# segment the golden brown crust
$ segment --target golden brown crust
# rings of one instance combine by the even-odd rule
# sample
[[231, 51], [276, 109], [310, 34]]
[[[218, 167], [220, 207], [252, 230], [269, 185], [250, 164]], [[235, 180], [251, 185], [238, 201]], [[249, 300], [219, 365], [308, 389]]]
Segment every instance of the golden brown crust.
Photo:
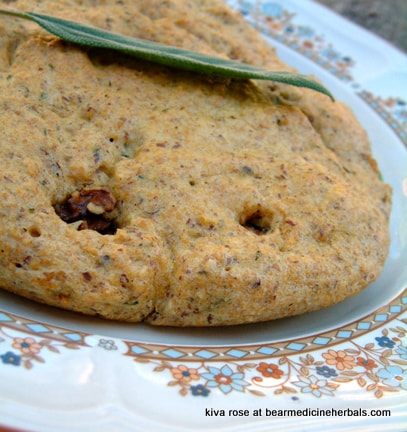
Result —
[[[47, 37], [43, 31], [14, 19], [1, 19], [0, 91], [1, 167], [0, 285], [4, 288], [40, 302], [105, 318], [162, 325], [195, 326], [247, 323], [290, 316], [330, 306], [359, 292], [379, 275], [387, 254], [389, 242], [390, 187], [381, 183], [366, 134], [348, 107], [313, 92], [265, 82], [240, 82], [196, 76], [101, 51], [81, 48]], [[236, 14], [217, 1], [169, 1], [108, 2], [95, 8], [92, 1], [15, 1], [14, 8], [58, 15], [116, 31], [233, 58], [274, 69], [286, 69], [269, 46]], [[87, 216], [112, 220], [113, 231], [105, 235], [91, 229], [77, 229]], [[113, 196], [108, 205], [93, 197], [99, 189]], [[77, 214], [71, 207], [83, 205]]]

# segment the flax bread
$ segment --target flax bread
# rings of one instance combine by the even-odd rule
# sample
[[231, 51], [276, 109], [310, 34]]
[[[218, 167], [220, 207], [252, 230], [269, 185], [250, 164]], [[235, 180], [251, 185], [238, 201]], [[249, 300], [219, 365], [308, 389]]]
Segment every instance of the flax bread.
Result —
[[[353, 296], [374, 280], [381, 271], [389, 248], [390, 187], [381, 182], [367, 136], [349, 107], [315, 92], [268, 82], [240, 81], [194, 75], [109, 52], [74, 46], [51, 37], [34, 25], [11, 18], [0, 19], [0, 124], [2, 140], [0, 148], [0, 287], [28, 298], [66, 309], [117, 320], [176, 326], [228, 325], [264, 321], [325, 308]], [[56, 15], [126, 34], [242, 61], [275, 70], [291, 70], [242, 18], [218, 0], [106, 1], [96, 7], [92, 0], [15, 1], [12, 8]]]

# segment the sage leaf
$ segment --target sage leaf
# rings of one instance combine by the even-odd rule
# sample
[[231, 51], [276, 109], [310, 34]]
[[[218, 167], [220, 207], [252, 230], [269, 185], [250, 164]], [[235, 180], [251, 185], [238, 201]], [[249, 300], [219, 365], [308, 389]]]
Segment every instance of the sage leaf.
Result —
[[0, 8], [0, 13], [10, 15], [29, 20], [34, 22], [52, 34], [66, 41], [76, 44], [87, 46], [114, 50], [132, 56], [179, 69], [237, 79], [250, 79], [269, 80], [299, 87], [305, 87], [324, 94], [334, 100], [333, 95], [321, 84], [305, 75], [282, 71], [272, 71], [247, 64], [180, 48], [143, 39], [126, 36], [76, 22], [42, 14], [30, 12], [23, 12]]

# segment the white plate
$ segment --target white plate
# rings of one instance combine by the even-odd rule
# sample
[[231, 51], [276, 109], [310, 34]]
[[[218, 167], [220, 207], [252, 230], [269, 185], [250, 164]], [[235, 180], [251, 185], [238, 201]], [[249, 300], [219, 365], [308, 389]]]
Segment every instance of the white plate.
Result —
[[391, 222], [392, 246], [384, 271], [378, 280], [356, 297], [332, 308], [298, 317], [262, 324], [213, 329], [167, 329], [107, 322], [45, 307], [0, 291], [0, 425], [31, 431], [179, 431], [183, 430], [266, 431], [276, 428], [283, 431], [354, 430], [403, 431], [407, 421], [407, 264], [407, 81], [407, 57], [381, 40], [310, 1], [288, 0], [278, 2], [228, 0], [229, 4], [242, 12], [277, 49], [280, 56], [303, 72], [317, 75], [338, 99], [350, 104], [369, 133], [384, 180], [394, 187], [394, 204]]

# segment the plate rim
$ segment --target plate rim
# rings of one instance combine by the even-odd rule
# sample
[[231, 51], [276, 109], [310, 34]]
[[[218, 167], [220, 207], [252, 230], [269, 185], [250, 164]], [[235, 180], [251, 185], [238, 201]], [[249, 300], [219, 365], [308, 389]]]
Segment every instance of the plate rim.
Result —
[[[396, 392], [385, 391], [379, 392], [379, 384], [370, 391], [366, 390], [369, 385], [374, 385], [374, 380], [362, 386], [363, 382], [341, 373], [337, 377], [348, 381], [334, 381], [334, 375], [327, 377], [317, 375], [316, 368], [326, 366], [325, 373], [329, 372], [328, 363], [308, 368], [314, 375], [304, 375], [295, 382], [294, 374], [290, 382], [292, 387], [299, 383], [298, 392], [293, 394], [275, 393], [275, 387], [260, 391], [260, 380], [256, 385], [255, 377], [268, 381], [261, 372], [254, 372], [264, 363], [277, 364], [280, 358], [300, 362], [302, 358], [310, 360], [309, 355], [319, 361], [331, 350], [337, 352], [349, 350], [349, 341], [369, 341], [364, 347], [375, 341], [375, 349], [379, 350], [383, 360], [374, 376], [383, 386], [386, 379], [384, 375], [388, 368], [385, 362], [386, 358], [393, 359], [396, 347], [406, 346], [405, 342], [393, 341], [389, 332], [389, 325], [407, 323], [407, 281], [404, 281], [398, 294], [385, 305], [381, 306], [365, 316], [337, 327], [300, 338], [292, 338], [270, 343], [262, 342], [257, 344], [209, 345], [158, 344], [146, 342], [127, 341], [125, 339], [84, 332], [79, 332], [52, 324], [47, 324], [14, 314], [0, 309], [0, 345], [6, 341], [11, 348], [17, 338], [32, 337], [36, 340], [50, 340], [49, 349], [44, 357], [44, 363], [63, 364], [62, 358], [67, 355], [76, 357], [81, 360], [90, 350], [93, 356], [108, 352], [113, 363], [117, 362], [121, 364], [123, 360], [136, 364], [151, 377], [161, 374], [166, 374], [159, 385], [175, 389], [181, 397], [173, 400], [169, 405], [185, 407], [186, 400], [198, 398], [205, 395], [198, 392], [204, 390], [197, 384], [188, 386], [179, 379], [174, 385], [176, 371], [188, 371], [181, 367], [192, 368], [197, 365], [203, 365], [206, 369], [199, 374], [201, 378], [206, 374], [208, 382], [212, 382], [208, 374], [212, 373], [212, 377], [216, 377], [216, 370], [227, 373], [226, 365], [233, 370], [232, 378], [238, 373], [243, 374], [242, 380], [246, 382], [252, 378], [252, 387], [242, 384], [240, 389], [233, 388], [230, 393], [213, 386], [211, 395], [215, 397], [220, 396], [230, 404], [239, 397], [244, 395], [259, 396], [261, 391], [273, 401], [288, 400], [301, 406], [320, 403], [325, 394], [311, 393], [312, 385], [317, 385], [318, 381], [311, 381], [312, 376], [338, 386], [326, 388], [325, 396], [336, 393], [336, 399], [351, 399], [365, 391], [365, 404], [380, 401], [382, 407], [392, 407], [397, 403], [406, 405], [402, 389], [398, 387]], [[390, 116], [392, 109], [383, 105], [384, 97], [364, 93], [366, 100], [359, 96], [367, 104], [377, 104], [371, 107], [393, 131], [407, 150], [407, 140], [403, 140], [399, 134], [403, 129], [393, 130], [383, 114]], [[21, 368], [31, 375], [42, 366], [38, 359], [27, 357]], [[26, 428], [32, 425], [22, 419], [18, 423], [15, 419], [6, 426]], [[25, 324], [41, 325], [48, 328], [48, 332], [40, 331], [36, 332]], [[12, 330], [7, 341], [2, 340], [1, 327]], [[347, 333], [360, 322], [367, 322], [366, 326], [351, 334]], [[335, 336], [337, 340], [325, 341], [335, 333], [344, 330], [343, 338]], [[323, 7], [310, 0], [306, 1], [317, 9]], [[357, 88], [357, 82], [348, 81], [349, 88]], [[3, 412], [6, 422], [12, 413]], [[329, 11], [328, 11], [337, 20], [345, 20]], [[234, 430], [234, 426], [225, 426], [225, 430]], [[310, 393], [302, 393], [305, 388], [311, 388]], [[248, 368], [247, 364], [254, 364], [249, 374]], [[358, 354], [348, 354], [356, 360]], [[60, 349], [59, 354], [50, 348]], [[362, 379], [368, 380], [368, 375], [363, 375]], [[8, 397], [0, 395], [0, 400]], [[118, 412], [113, 409], [113, 417]], [[252, 3], [257, 0], [252, 0], [245, 3]], [[223, 398], [230, 394], [232, 398]], [[303, 430], [309, 430], [306, 424]], [[291, 1], [285, 3], [290, 7]], [[304, 341], [305, 346], [299, 349]], [[263, 348], [262, 352], [255, 351]], [[276, 4], [281, 2], [267, 2]], [[211, 352], [217, 354], [212, 357]], [[0, 360], [0, 374], [2, 364]], [[168, 430], [175, 430], [168, 426]], [[154, 370], [161, 367], [163, 370]], [[381, 376], [379, 371], [384, 371]], [[141, 422], [145, 421], [140, 416]], [[2, 408], [0, 403], [0, 414]], [[367, 327], [370, 321], [371, 326]], [[199, 350], [203, 351], [198, 355]], [[318, 342], [313, 341], [318, 338]], [[304, 362], [303, 367], [307, 367]]]

